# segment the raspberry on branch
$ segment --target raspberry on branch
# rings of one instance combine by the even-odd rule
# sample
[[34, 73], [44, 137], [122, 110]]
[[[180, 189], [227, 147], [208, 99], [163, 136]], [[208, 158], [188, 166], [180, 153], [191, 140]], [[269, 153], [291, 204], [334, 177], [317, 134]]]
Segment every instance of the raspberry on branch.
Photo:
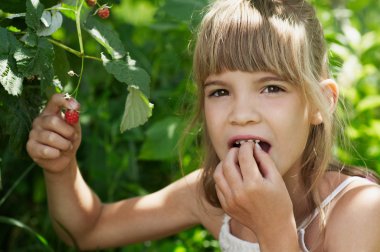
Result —
[[108, 18], [110, 14], [110, 10], [108, 6], [102, 6], [104, 7], [100, 7], [97, 11], [97, 15], [101, 18], [103, 19], [107, 19]]
[[91, 7], [95, 6], [97, 4], [97, 0], [86, 0], [87, 5]]

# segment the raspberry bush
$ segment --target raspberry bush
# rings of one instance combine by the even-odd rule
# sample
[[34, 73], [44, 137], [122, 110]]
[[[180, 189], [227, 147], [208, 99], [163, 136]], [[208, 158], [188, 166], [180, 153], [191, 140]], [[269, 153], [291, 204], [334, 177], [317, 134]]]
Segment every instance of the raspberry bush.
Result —
[[[85, 59], [101, 61], [107, 72], [112, 75], [119, 81], [126, 84], [130, 92], [128, 96], [120, 127], [121, 132], [135, 127], [145, 123], [152, 113], [153, 105], [148, 101], [150, 77], [145, 70], [137, 66], [136, 62], [130, 56], [120, 39], [118, 33], [109, 26], [103, 23], [99, 18], [103, 19], [108, 18], [110, 7], [105, 3], [101, 6], [98, 1], [90, 0], [85, 1], [81, 0], [58, 2], [49, 7], [45, 7], [39, 0], [26, 0], [26, 14], [12, 14], [7, 27], [0, 27], [0, 59], [0, 82], [6, 92], [2, 94], [7, 100], [9, 96], [23, 96], [23, 88], [33, 81], [39, 82], [39, 91], [47, 96], [54, 92], [62, 92], [65, 87], [67, 77], [57, 71], [60, 62], [54, 65], [57, 48], [61, 48], [78, 57], [81, 61], [79, 68], [71, 71], [67, 74], [77, 77], [77, 83], [71, 94], [76, 97], [78, 93], [84, 71]], [[63, 23], [63, 15], [75, 24], [78, 42], [79, 50], [73, 49], [50, 36], [58, 31]], [[86, 55], [83, 44], [83, 31], [87, 32], [104, 50], [97, 55]], [[12, 20], [15, 16], [24, 18], [25, 22], [22, 26]], [[37, 108], [43, 105], [34, 100]], [[129, 103], [134, 94], [133, 104]]]

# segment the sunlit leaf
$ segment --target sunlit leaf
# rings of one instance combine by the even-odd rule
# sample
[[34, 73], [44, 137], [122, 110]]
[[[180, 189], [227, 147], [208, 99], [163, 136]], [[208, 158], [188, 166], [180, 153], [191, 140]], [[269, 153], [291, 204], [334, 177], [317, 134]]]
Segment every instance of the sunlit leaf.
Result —
[[123, 132], [130, 129], [141, 125], [145, 123], [152, 114], [153, 104], [151, 104], [144, 94], [135, 86], [128, 86], [129, 93], [126, 100], [125, 107], [122, 119], [120, 126], [120, 130], [123, 134]]
[[109, 60], [103, 53], [101, 56], [103, 63], [106, 69], [109, 73], [113, 74], [116, 79], [121, 82], [138, 87], [145, 95], [149, 97], [150, 92], [149, 88], [150, 81], [150, 77], [147, 72], [143, 69], [135, 66], [135, 61], [128, 57], [124, 60], [125, 59], [113, 60]]
[[21, 77], [16, 73], [13, 71], [15, 70], [10, 67], [8, 56], [4, 55], [0, 55], [0, 82], [4, 88], [9, 94], [14, 95], [20, 95], [22, 91], [22, 84], [23, 78]]
[[99, 43], [105, 48], [110, 55], [111, 55], [112, 59], [119, 59], [123, 58], [126, 54], [125, 48], [118, 35], [115, 31], [103, 23], [98, 20], [93, 15], [88, 15], [88, 16], [84, 23], [84, 27], [89, 34]]
[[357, 107], [357, 111], [360, 112], [362, 112], [366, 110], [374, 109], [378, 107], [380, 107], [380, 95], [375, 95], [373, 96], [369, 96], [362, 99], [359, 103]]
[[41, 20], [41, 22], [44, 24], [38, 29], [37, 34], [39, 36], [49, 36], [52, 34], [61, 27], [63, 21], [62, 14], [58, 11], [54, 10], [48, 11], [45, 10], [42, 15]]

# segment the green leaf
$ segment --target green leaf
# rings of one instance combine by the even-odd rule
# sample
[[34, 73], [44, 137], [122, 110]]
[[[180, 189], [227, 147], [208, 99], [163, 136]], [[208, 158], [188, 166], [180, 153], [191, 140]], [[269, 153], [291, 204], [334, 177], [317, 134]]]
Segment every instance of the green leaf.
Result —
[[38, 44], [38, 37], [36, 33], [30, 29], [28, 29], [28, 32], [19, 40], [21, 41], [26, 45], [29, 47], [36, 47]]
[[6, 91], [11, 95], [17, 95], [21, 94], [22, 90], [22, 83], [23, 79], [19, 74], [16, 68], [16, 65], [13, 58], [11, 56], [14, 50], [19, 44], [15, 37], [5, 29], [0, 27], [0, 39], [1, 43], [0, 44], [0, 82]]
[[31, 28], [36, 31], [39, 29], [40, 25], [40, 19], [42, 15], [44, 8], [44, 7], [40, 2], [39, 0], [27, 0], [26, 3], [26, 19], [25, 19], [27, 26]]
[[139, 67], [135, 66], [135, 61], [129, 57], [125, 60], [120, 59], [118, 60], [110, 60], [102, 53], [101, 57], [106, 70], [110, 73], [113, 74], [116, 79], [121, 82], [138, 87], [148, 98], [150, 94], [150, 89], [149, 85], [150, 81], [150, 77], [146, 71]]
[[120, 128], [121, 133], [132, 128], [136, 127], [145, 123], [152, 114], [152, 110], [154, 106], [153, 104], [149, 103], [149, 101], [144, 94], [140, 91], [138, 87], [134, 86], [128, 86], [129, 93], [126, 100], [125, 107]]
[[63, 20], [62, 15], [59, 11], [53, 10], [49, 11], [44, 11], [41, 18], [41, 22], [44, 24], [38, 29], [37, 34], [39, 36], [49, 36], [52, 34], [62, 26], [62, 22]]
[[357, 107], [357, 111], [360, 112], [362, 112], [366, 110], [374, 109], [378, 107], [380, 107], [380, 95], [372, 95], [374, 96], [369, 96], [364, 98], [364, 99], [360, 101]]
[[198, 13], [201, 9], [202, 10], [207, 3], [207, 0], [195, 0], [191, 1], [185, 0], [167, 0], [164, 4], [158, 11], [159, 14], [166, 16], [164, 17], [169, 17], [174, 20], [187, 22], [192, 19], [193, 15], [196, 15], [198, 10]]
[[84, 23], [84, 29], [99, 43], [105, 48], [110, 55], [111, 55], [112, 59], [121, 59], [126, 55], [126, 51], [124, 46], [118, 35], [118, 33], [98, 20], [90, 14]]
[[51, 81], [54, 75], [53, 65], [54, 57], [54, 49], [51, 43], [45, 38], [38, 38], [38, 43], [37, 47], [27, 47], [25, 46], [17, 48], [14, 54], [14, 59], [16, 60], [18, 69], [21, 74], [25, 77], [36, 75], [40, 76], [41, 79]]
[[178, 118], [174, 117], [168, 117], [154, 124], [146, 131], [147, 137], [141, 149], [139, 158], [145, 160], [166, 160], [175, 157], [177, 154], [175, 150], [180, 136], [182, 127], [181, 122], [183, 121]]
[[38, 241], [44, 245], [44, 247], [50, 251], [54, 251], [53, 250], [49, 245], [46, 239], [37, 232], [25, 224], [19, 221], [19, 220], [4, 216], [0, 216], [0, 223], [2, 223], [15, 226], [25, 230], [34, 236]]
[[9, 52], [9, 46], [8, 31], [5, 29], [1, 27], [0, 28], [0, 42], [1, 40], [0, 47], [0, 54], [8, 54]]
[[15, 96], [21, 94], [22, 90], [22, 86], [23, 78], [19, 76], [17, 72], [15, 72], [14, 68], [12, 68], [10, 63], [9, 56], [5, 55], [0, 55], [0, 82], [8, 93]]

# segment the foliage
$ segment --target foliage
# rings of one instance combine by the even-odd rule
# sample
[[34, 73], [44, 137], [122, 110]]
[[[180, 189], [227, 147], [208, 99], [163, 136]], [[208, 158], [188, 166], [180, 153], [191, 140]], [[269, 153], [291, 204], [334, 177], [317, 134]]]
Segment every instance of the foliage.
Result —
[[[60, 6], [56, 0], [0, 1], [0, 114], [0, 165], [2, 189], [0, 193], [0, 251], [69, 251], [65, 244], [59, 241], [52, 230], [48, 216], [43, 178], [40, 169], [36, 167], [27, 155], [24, 147], [33, 118], [37, 115], [50, 95], [55, 92], [70, 92], [80, 101], [83, 139], [78, 155], [79, 164], [86, 179], [104, 201], [111, 201], [142, 194], [156, 190], [197, 167], [198, 149], [188, 147], [181, 158], [182, 171], [179, 167], [177, 142], [187, 122], [181, 118], [186, 117], [193, 98], [193, 87], [191, 81], [191, 44], [194, 29], [199, 21], [200, 11], [206, 4], [207, 0], [126, 0], [103, 2], [112, 5], [110, 18], [103, 21], [92, 15], [95, 10], [74, 0], [64, 0]], [[351, 122], [341, 130], [353, 145], [348, 149], [345, 141], [339, 141], [335, 154], [342, 160], [350, 164], [365, 165], [380, 172], [380, 122], [379, 118], [380, 96], [380, 32], [378, 14], [380, 7], [376, 0], [355, 1], [351, 0], [320, 1], [312, 0], [325, 28], [325, 34], [331, 50], [330, 57], [332, 73], [341, 86], [346, 109], [339, 112]], [[179, 234], [159, 241], [146, 242], [108, 251], [218, 251], [217, 242], [199, 226]], [[135, 123], [123, 121], [123, 115], [136, 108], [134, 115], [146, 115], [135, 119]], [[152, 112], [150, 102], [154, 104], [153, 114], [146, 125], [123, 132], [119, 132], [143, 123]]]

